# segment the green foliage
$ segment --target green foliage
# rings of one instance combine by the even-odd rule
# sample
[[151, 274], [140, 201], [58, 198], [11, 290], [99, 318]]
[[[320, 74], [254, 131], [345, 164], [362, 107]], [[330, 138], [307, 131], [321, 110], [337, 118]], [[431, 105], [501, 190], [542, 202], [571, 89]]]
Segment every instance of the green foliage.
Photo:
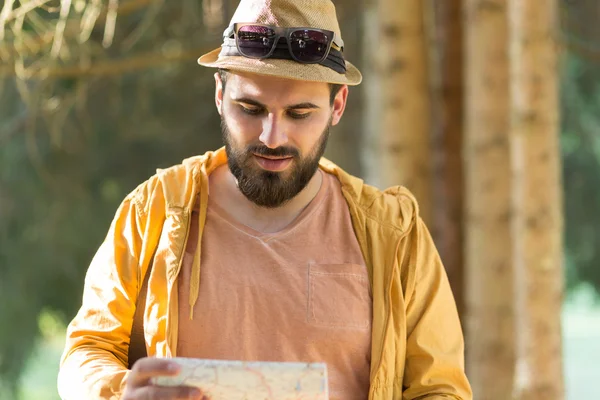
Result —
[[582, 281], [591, 283], [600, 294], [600, 210], [598, 206], [600, 202], [600, 137], [598, 133], [600, 126], [600, 116], [597, 112], [600, 108], [600, 72], [597, 64], [568, 52], [563, 62], [561, 92], [562, 102], [562, 137], [564, 195], [565, 209], [565, 239], [567, 262], [567, 284], [569, 289]]
[[[28, 118], [27, 110], [13, 87], [7, 86], [0, 104], [11, 104], [0, 108], [0, 120], [10, 122], [0, 127], [0, 213], [0, 324], [5, 328], [0, 331], [0, 374], [9, 382], [17, 382], [17, 377], [34, 344], [39, 329], [37, 317], [43, 308], [57, 313], [67, 323], [80, 305], [84, 274], [94, 253], [102, 240], [118, 204], [126, 194], [154, 173], [155, 168], [175, 164], [184, 158], [221, 146], [219, 119], [214, 107], [211, 71], [204, 71], [192, 62], [187, 67], [173, 67], [168, 76], [156, 77], [167, 71], [148, 72], [112, 80], [105, 79], [89, 82], [91, 95], [80, 112], [73, 106], [60, 131], [60, 138], [49, 134], [44, 118], [39, 116], [35, 128], [25, 124], [24, 128], [7, 138], [9, 126], [20, 125], [15, 119], [22, 115]], [[59, 102], [67, 101], [71, 89], [55, 90], [52, 97]]]
[[[119, 3], [116, 30], [111, 28], [111, 12], [103, 6], [94, 12], [97, 2], [73, 2], [66, 17], [64, 34], [52, 37], [60, 24], [59, 7], [33, 8], [24, 19], [9, 17], [5, 30], [6, 40], [0, 44], [0, 220], [0, 327], [0, 399], [8, 391], [14, 393], [20, 372], [42, 330], [52, 329], [47, 317], [38, 323], [38, 315], [51, 315], [67, 324], [80, 306], [85, 271], [104, 237], [118, 204], [126, 194], [154, 173], [156, 168], [170, 166], [187, 157], [221, 146], [220, 121], [215, 110], [213, 72], [197, 65], [195, 59], [205, 51], [217, 46], [218, 35], [205, 28], [201, 1], [185, 0], [180, 2], [134, 1]], [[57, 36], [63, 39], [58, 52], [52, 53]], [[89, 62], [91, 70], [84, 69]]]

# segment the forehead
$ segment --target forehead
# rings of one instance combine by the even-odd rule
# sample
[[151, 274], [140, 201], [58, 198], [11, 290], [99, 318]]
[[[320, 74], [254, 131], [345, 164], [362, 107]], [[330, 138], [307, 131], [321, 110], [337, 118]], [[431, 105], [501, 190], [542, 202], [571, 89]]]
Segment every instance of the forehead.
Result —
[[329, 84], [322, 82], [315, 82], [295, 80], [256, 74], [237, 72], [229, 72], [227, 79], [226, 90], [231, 98], [251, 98], [256, 100], [265, 104], [273, 103], [290, 104], [300, 103], [309, 101], [314, 102], [328, 102], [330, 93]]

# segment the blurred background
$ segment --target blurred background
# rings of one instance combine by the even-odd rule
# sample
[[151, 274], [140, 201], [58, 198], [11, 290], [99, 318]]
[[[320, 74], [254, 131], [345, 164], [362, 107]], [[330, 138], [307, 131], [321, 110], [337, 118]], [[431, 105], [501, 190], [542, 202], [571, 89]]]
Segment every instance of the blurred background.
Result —
[[[405, 185], [416, 194], [449, 274], [465, 331], [468, 371], [477, 399], [600, 399], [600, 168], [600, 9], [596, 0], [335, 0], [348, 58], [364, 72], [364, 84], [351, 89], [348, 107], [341, 124], [332, 131], [327, 157], [375, 186]], [[221, 146], [220, 121], [214, 105], [214, 71], [196, 65], [198, 56], [220, 45], [222, 33], [238, 2], [229, 0], [0, 0], [0, 399], [58, 400], [55, 387], [65, 328], [80, 306], [84, 274], [122, 198], [158, 169]]]

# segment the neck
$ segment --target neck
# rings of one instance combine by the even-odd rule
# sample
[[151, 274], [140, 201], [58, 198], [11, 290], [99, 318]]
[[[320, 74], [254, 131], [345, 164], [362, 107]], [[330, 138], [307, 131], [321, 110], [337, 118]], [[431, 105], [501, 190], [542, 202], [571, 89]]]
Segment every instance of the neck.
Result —
[[314, 198], [317, 194], [322, 184], [322, 173], [318, 169], [304, 189], [288, 202], [278, 208], [266, 208], [258, 206], [246, 198], [238, 189], [236, 180], [226, 164], [216, 169], [209, 177], [210, 186], [209, 193], [218, 201], [220, 206], [241, 223], [263, 233], [273, 233], [281, 230], [291, 223]]

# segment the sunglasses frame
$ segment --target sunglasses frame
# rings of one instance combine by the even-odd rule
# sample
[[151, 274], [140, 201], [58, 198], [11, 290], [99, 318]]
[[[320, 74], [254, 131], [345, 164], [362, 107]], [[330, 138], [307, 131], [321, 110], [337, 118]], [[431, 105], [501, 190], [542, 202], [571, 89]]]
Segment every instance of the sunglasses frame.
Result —
[[[224, 37], [229, 37], [234, 36], [237, 49], [244, 57], [256, 59], [262, 59], [270, 57], [275, 50], [279, 41], [282, 37], [286, 39], [288, 50], [293, 59], [298, 62], [306, 64], [320, 63], [327, 58], [332, 47], [336, 48], [336, 50], [342, 51], [344, 45], [342, 40], [332, 31], [323, 29], [308, 27], [293, 27], [285, 28], [266, 24], [254, 23], [234, 23], [233, 26], [228, 28], [224, 33]], [[292, 50], [290, 38], [292, 33], [302, 30], [310, 30], [320, 32], [326, 34], [330, 39], [328, 41], [327, 48], [322, 58], [314, 61], [306, 61], [298, 59]], [[273, 30], [276, 35], [271, 48], [267, 55], [258, 57], [246, 55], [240, 48], [238, 37], [239, 29], [246, 26], [255, 26], [268, 28]]]

